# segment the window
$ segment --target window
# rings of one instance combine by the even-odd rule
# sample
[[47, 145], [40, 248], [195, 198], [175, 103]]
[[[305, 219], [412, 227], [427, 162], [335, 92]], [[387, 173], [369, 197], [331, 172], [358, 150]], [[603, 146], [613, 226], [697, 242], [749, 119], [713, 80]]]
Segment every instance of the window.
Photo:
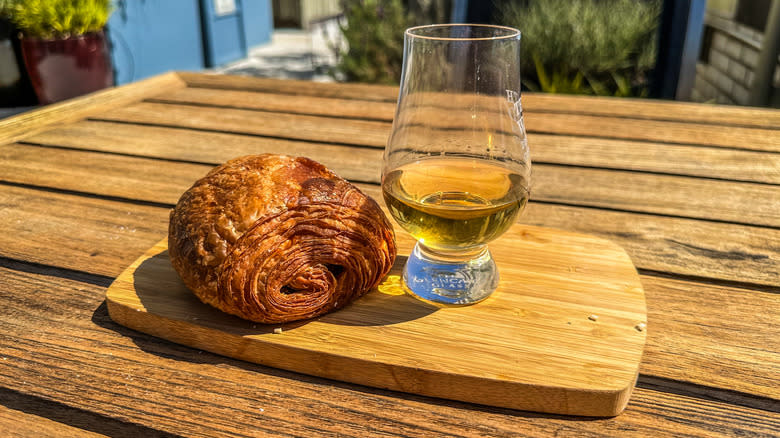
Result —
[[772, 0], [740, 0], [737, 6], [735, 17], [737, 22], [752, 28], [760, 32], [763, 32], [765, 28]]

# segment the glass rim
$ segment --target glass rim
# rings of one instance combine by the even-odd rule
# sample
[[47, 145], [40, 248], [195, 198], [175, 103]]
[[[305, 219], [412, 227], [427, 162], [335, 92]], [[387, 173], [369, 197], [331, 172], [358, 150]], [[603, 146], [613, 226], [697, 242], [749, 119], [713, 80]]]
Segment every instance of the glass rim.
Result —
[[[449, 24], [436, 24], [416, 26], [406, 29], [405, 35], [412, 38], [443, 41], [489, 41], [511, 39], [520, 39], [521, 33], [518, 29], [508, 26], [484, 24], [460, 23], [451, 23]], [[415, 31], [438, 28], [454, 28], [457, 27], [486, 28], [495, 29], [499, 29], [510, 32], [505, 35], [501, 35], [488, 37], [440, 37], [416, 34]]]

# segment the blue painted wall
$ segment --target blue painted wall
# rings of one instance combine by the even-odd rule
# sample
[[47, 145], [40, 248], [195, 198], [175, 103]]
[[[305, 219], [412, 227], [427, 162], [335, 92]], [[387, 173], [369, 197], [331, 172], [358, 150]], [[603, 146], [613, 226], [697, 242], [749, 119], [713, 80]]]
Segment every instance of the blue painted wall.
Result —
[[131, 82], [171, 70], [199, 70], [237, 60], [247, 56], [247, 48], [270, 41], [273, 26], [270, 0], [235, 0], [236, 10], [232, 13], [220, 16], [215, 13], [214, 0], [118, 0], [108, 24], [116, 81], [117, 85]]
[[205, 65], [199, 6], [199, 0], [118, 0], [116, 4], [116, 8], [108, 23], [116, 81], [118, 85], [134, 81], [170, 70], [201, 70]]

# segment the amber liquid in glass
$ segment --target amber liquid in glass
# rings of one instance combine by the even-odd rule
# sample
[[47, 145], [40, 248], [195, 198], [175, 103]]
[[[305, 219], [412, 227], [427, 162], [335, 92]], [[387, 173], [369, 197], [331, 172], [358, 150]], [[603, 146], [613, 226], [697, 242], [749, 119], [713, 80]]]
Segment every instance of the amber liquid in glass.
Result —
[[526, 182], [522, 176], [499, 164], [485, 160], [468, 158], [428, 158], [404, 165], [386, 174], [382, 185], [384, 199], [394, 219], [425, 246], [435, 250], [458, 251], [480, 246], [500, 236], [514, 223], [528, 201], [528, 191]]

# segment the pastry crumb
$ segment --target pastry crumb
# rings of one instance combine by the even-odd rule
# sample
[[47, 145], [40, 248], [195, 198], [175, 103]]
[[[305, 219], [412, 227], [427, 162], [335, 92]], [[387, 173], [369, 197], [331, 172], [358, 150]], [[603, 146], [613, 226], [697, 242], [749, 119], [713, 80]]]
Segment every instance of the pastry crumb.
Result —
[[592, 321], [597, 321], [598, 319], [598, 315], [592, 314], [589, 317], [588, 315], [588, 319]]
[[273, 333], [276, 334], [281, 334], [283, 331], [283, 329], [281, 328], [274, 328]]
[[635, 329], [640, 332], [644, 331], [646, 327], [646, 324], [644, 323], [640, 323], [635, 326]]

